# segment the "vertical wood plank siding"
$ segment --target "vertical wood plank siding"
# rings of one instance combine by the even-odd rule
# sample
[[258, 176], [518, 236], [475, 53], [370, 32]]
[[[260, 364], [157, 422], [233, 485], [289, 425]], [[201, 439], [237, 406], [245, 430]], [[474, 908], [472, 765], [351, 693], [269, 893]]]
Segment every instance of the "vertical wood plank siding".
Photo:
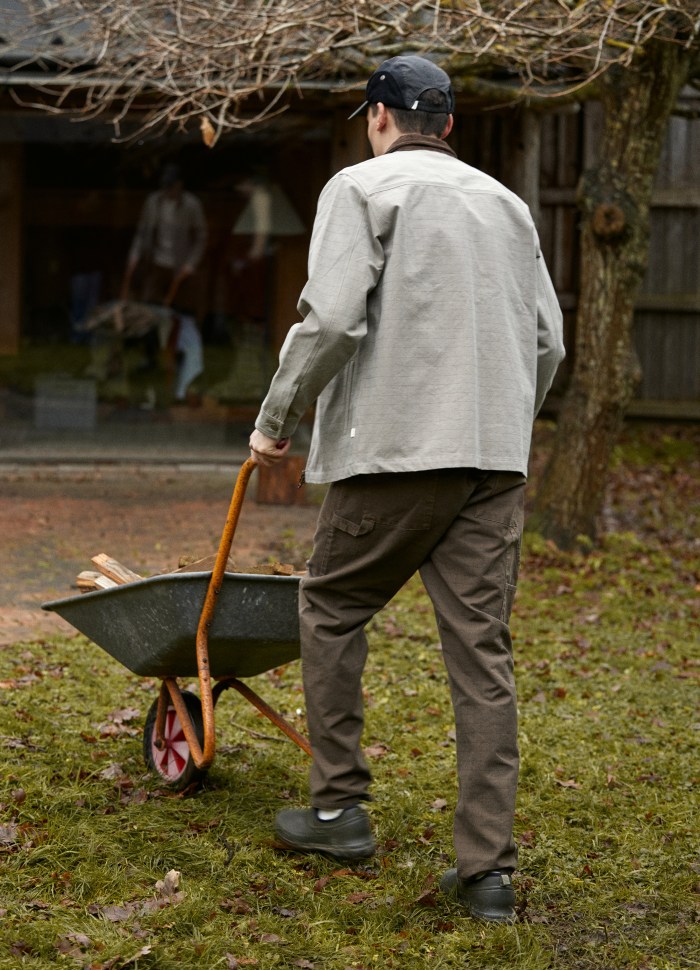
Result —
[[[644, 376], [637, 390], [637, 400], [651, 405], [639, 411], [654, 413], [653, 402], [678, 402], [678, 415], [700, 413], [700, 204], [700, 118], [678, 116], [670, 124], [652, 201], [649, 265], [638, 300], [634, 328], [634, 342]], [[569, 354], [565, 368], [561, 369], [555, 391], [562, 386], [573, 362], [574, 333], [579, 281], [579, 213], [576, 203], [576, 191], [581, 172], [595, 164], [602, 122], [599, 105], [589, 103], [581, 109], [543, 115], [541, 122], [539, 209], [538, 227], [543, 250], [554, 281], [565, 316], [565, 337]], [[487, 113], [472, 117], [460, 128], [458, 150], [463, 159], [480, 167], [523, 195], [516, 166], [523, 163], [518, 151], [522, 109], [501, 113]], [[698, 103], [698, 95], [688, 91], [682, 104]], [[669, 413], [663, 406], [658, 413]]]
[[670, 124], [655, 185], [651, 223], [649, 263], [638, 302], [635, 324], [635, 344], [644, 376], [637, 396], [642, 400], [700, 402], [700, 118], [674, 117]]

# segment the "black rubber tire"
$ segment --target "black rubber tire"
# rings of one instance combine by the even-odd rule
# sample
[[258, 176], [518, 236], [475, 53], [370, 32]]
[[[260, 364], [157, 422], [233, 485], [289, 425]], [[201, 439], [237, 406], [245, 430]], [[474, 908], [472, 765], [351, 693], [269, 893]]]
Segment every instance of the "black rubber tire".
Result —
[[[176, 789], [184, 789], [201, 780], [207, 772], [198, 768], [193, 760], [173, 705], [169, 704], [166, 716], [166, 747], [160, 752], [154, 745], [158, 702], [157, 698], [150, 707], [144, 727], [143, 742], [144, 759], [149, 769], [155, 772], [164, 783]], [[201, 702], [197, 696], [187, 691], [182, 691], [182, 697], [192, 720], [199, 743], [202, 747], [204, 734]]]

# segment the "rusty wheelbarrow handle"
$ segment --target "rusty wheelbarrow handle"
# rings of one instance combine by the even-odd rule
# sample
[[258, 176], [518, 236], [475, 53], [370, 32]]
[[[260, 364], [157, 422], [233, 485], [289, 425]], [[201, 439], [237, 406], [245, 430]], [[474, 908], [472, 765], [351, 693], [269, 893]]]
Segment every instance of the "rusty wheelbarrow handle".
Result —
[[208, 635], [222, 583], [247, 484], [256, 464], [252, 459], [247, 459], [239, 471], [215, 563], [200, 616], [196, 637], [196, 649], [201, 699], [203, 727], [203, 746], [199, 742], [195, 728], [175, 677], [163, 677], [156, 721], [156, 737], [163, 738], [167, 707], [172, 703], [182, 728], [193, 761], [198, 769], [205, 770], [212, 764], [215, 753], [215, 735], [214, 706], [221, 691], [233, 687], [311, 757], [310, 742], [249, 687], [234, 677], [221, 678], [216, 688], [212, 689], [209, 665]]
[[243, 463], [236, 480], [225, 525], [222, 534], [216, 559], [209, 582], [203, 607], [200, 616], [196, 636], [196, 655], [198, 668], [203, 722], [203, 746], [200, 746], [193, 724], [181, 695], [176, 678], [163, 678], [155, 733], [160, 737], [164, 728], [168, 694], [179, 719], [193, 760], [198, 768], [205, 770], [213, 763], [215, 749], [214, 700], [209, 666], [208, 635], [222, 583], [245, 492], [251, 475], [257, 465], [250, 457]]
[[225, 525], [223, 530], [215, 563], [209, 583], [205, 600], [200, 616], [196, 637], [196, 653], [198, 669], [203, 720], [203, 751], [198, 751], [199, 747], [194, 736], [195, 747], [190, 746], [193, 759], [198, 768], [207, 769], [214, 759], [215, 748], [214, 704], [209, 666], [208, 635], [225, 572], [232, 543], [249, 479], [256, 466], [252, 458], [248, 458], [242, 465], [236, 480]]

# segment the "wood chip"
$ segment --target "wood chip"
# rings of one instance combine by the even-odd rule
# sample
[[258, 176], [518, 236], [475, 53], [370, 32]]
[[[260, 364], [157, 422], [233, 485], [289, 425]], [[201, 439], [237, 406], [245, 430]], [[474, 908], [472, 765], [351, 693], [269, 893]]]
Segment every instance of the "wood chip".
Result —
[[[240, 574], [269, 575], [279, 575], [290, 576], [295, 573], [294, 565], [276, 561], [251, 567], [239, 566], [229, 557], [225, 571]], [[216, 562], [217, 554], [199, 560], [193, 561], [187, 561], [187, 557], [180, 557], [180, 567], [173, 572], [193, 572], [212, 571]]]
[[[201, 572], [212, 571], [216, 563], [217, 553], [204, 558], [196, 560], [186, 556], [180, 556], [178, 568], [172, 572]], [[233, 560], [229, 557], [226, 567], [226, 572], [239, 572], [238, 568]]]

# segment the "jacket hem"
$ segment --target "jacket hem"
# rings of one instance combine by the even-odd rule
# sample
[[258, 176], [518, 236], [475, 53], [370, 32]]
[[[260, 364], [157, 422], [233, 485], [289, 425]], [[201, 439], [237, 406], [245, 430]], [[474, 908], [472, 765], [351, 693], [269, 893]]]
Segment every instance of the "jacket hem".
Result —
[[344, 465], [337, 468], [315, 468], [308, 465], [305, 470], [305, 482], [311, 484], [328, 484], [360, 475], [388, 473], [405, 473], [453, 468], [475, 468], [484, 472], [497, 471], [519, 472], [527, 477], [528, 471], [527, 459], [508, 457], [484, 456], [476, 458], [472, 456], [459, 456], [449, 459], [441, 458], [401, 461], [371, 460]]

